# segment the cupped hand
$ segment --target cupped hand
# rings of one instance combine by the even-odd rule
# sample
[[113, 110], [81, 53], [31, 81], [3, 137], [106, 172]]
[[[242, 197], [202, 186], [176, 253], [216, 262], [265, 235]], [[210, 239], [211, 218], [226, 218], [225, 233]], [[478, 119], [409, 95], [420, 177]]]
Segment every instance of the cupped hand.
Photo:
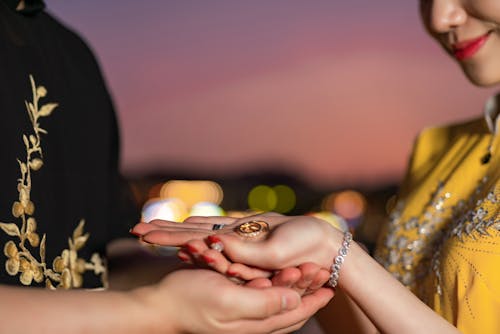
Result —
[[153, 288], [144, 288], [140, 290], [141, 300], [145, 301], [147, 306], [156, 311], [151, 318], [155, 328], [161, 328], [165, 321], [170, 321], [173, 332], [212, 333], [285, 333], [296, 330], [302, 326], [313, 314], [327, 303], [333, 296], [333, 290], [324, 288], [302, 298], [293, 290], [282, 287], [256, 288], [234, 284], [225, 277], [212, 271], [202, 270], [185, 270], [172, 273], [157, 286]]

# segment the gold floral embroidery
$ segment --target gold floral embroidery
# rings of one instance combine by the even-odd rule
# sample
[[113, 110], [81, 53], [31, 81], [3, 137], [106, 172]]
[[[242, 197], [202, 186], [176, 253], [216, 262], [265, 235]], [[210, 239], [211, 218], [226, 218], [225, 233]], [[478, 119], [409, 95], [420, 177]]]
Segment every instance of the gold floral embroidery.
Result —
[[[41, 144], [41, 134], [47, 134], [47, 131], [40, 127], [39, 119], [50, 115], [58, 105], [57, 103], [47, 103], [39, 105], [40, 99], [47, 95], [47, 91], [44, 86], [36, 86], [33, 76], [30, 76], [33, 98], [32, 102], [25, 101], [25, 105], [33, 127], [34, 133], [29, 135], [23, 135], [23, 140], [26, 150], [26, 157], [25, 161], [18, 160], [21, 173], [21, 177], [18, 181], [17, 189], [19, 194], [19, 199], [13, 203], [12, 210], [13, 217], [19, 220], [19, 224], [0, 222], [0, 228], [8, 235], [18, 239], [17, 245], [13, 240], [9, 240], [4, 247], [4, 253], [7, 258], [5, 265], [6, 272], [13, 277], [19, 275], [20, 282], [25, 285], [31, 285], [34, 281], [39, 284], [45, 280], [46, 287], [52, 289], [59, 288], [68, 289], [81, 287], [83, 283], [82, 274], [86, 271], [93, 271], [95, 275], [100, 275], [104, 285], [106, 285], [106, 268], [99, 254], [93, 253], [90, 262], [78, 257], [78, 251], [84, 247], [89, 237], [89, 233], [84, 233], [84, 220], [81, 220], [68, 241], [68, 249], [64, 249], [53, 261], [51, 269], [46, 262], [46, 237], [44, 233], [41, 239], [37, 231], [37, 223], [34, 216], [35, 210], [35, 204], [31, 201], [30, 196], [32, 185], [31, 173], [39, 170], [43, 165], [43, 154]], [[39, 255], [32, 254], [32, 250], [38, 249]]]

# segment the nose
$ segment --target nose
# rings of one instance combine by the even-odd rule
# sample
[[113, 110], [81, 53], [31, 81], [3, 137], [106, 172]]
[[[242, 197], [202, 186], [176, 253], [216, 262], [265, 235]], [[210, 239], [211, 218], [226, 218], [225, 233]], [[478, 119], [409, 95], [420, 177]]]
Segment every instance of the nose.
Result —
[[466, 22], [467, 18], [467, 13], [460, 0], [432, 0], [427, 3], [428, 8], [426, 13], [428, 26], [430, 30], [436, 33], [445, 33], [451, 31], [451, 30], [460, 26]]

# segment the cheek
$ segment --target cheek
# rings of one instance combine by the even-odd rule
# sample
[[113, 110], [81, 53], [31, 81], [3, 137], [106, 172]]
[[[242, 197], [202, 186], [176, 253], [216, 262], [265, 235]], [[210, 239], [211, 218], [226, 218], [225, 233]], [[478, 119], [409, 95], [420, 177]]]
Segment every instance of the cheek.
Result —
[[467, 0], [465, 5], [470, 15], [480, 19], [488, 23], [495, 24], [498, 28], [500, 25], [500, 1], [496, 0]]

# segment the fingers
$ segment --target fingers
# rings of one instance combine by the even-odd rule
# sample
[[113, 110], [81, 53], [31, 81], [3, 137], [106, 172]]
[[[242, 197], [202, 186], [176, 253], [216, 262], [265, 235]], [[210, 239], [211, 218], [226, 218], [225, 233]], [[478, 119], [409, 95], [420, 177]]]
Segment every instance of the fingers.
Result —
[[302, 298], [302, 301], [298, 307], [290, 311], [275, 315], [266, 319], [255, 321], [243, 321], [240, 323], [242, 327], [240, 328], [255, 328], [256, 333], [268, 332], [277, 333], [288, 333], [299, 328], [320, 309], [325, 306], [330, 301], [334, 294], [332, 289], [322, 288], [315, 292]]
[[273, 258], [273, 253], [269, 246], [269, 240], [264, 240], [257, 242], [251, 242], [243, 241], [239, 238], [231, 235], [224, 235], [222, 234], [217, 236], [224, 245], [224, 252], [232, 262], [244, 263], [250, 266], [258, 267], [266, 269], [279, 269], [273, 267], [277, 260], [274, 256]]
[[227, 217], [214, 217], [194, 216], [190, 216], [184, 220], [183, 224], [191, 223], [198, 224], [202, 224], [207, 225], [211, 227], [210, 225], [217, 224], [225, 224], [229, 225], [234, 223], [238, 220], [237, 218]]
[[300, 270], [297, 268], [292, 268], [286, 268], [276, 273], [274, 277], [272, 279], [273, 286], [277, 286], [290, 287], [294, 286], [301, 278], [302, 274]]
[[259, 289], [272, 287], [272, 283], [269, 279], [263, 278], [257, 278], [252, 280], [251, 280], [246, 283], [245, 284], [246, 287], [259, 288]]
[[299, 269], [301, 273], [302, 274], [300, 279], [297, 283], [297, 287], [300, 289], [306, 289], [310, 286], [314, 279], [320, 271], [321, 267], [313, 263], [306, 263], [299, 266]]
[[308, 289], [314, 291], [321, 288], [322, 287], [328, 282], [330, 276], [330, 272], [329, 271], [322, 268], [317, 274], [311, 283]]
[[172, 230], [165, 229], [161, 230], [154, 230], [150, 232], [143, 234], [141, 238], [144, 242], [165, 246], [180, 246], [184, 244], [190, 240], [197, 239], [202, 239], [214, 233], [210, 230], [192, 230], [188, 229], [184, 230]]
[[205, 267], [207, 266], [218, 272], [231, 277], [242, 279], [247, 281], [259, 278], [266, 278], [271, 276], [273, 272], [237, 263], [232, 263], [220, 252], [210, 248], [205, 241], [195, 239], [186, 243], [178, 253], [178, 257], [186, 262], [194, 263], [201, 267]]
[[227, 275], [240, 278], [245, 280], [249, 280], [261, 277], [265, 277], [267, 278], [272, 276], [272, 272], [270, 271], [254, 267], [239, 263], [231, 263], [227, 269]]
[[234, 293], [228, 293], [220, 296], [222, 303], [229, 309], [233, 310], [232, 314], [234, 320], [241, 319], [265, 319], [281, 313], [285, 311], [289, 311], [297, 308], [301, 303], [300, 296], [293, 290], [280, 287], [272, 287], [265, 289], [259, 289], [235, 286]]

